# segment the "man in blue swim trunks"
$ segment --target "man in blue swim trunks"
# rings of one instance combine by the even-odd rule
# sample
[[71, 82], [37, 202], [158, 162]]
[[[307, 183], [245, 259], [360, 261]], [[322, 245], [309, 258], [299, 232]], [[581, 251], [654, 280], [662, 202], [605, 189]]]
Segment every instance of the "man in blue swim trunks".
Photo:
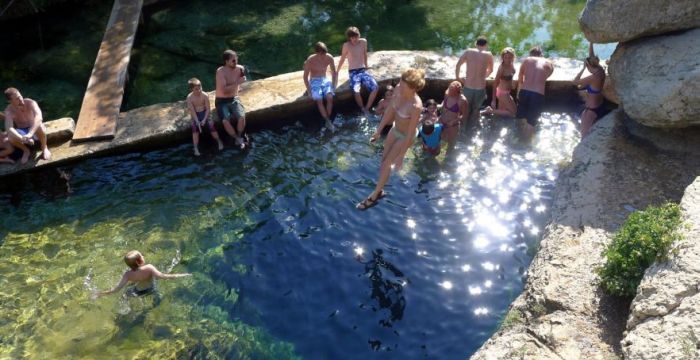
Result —
[[523, 60], [519, 69], [517, 86], [518, 92], [518, 102], [516, 118], [523, 122], [523, 129], [527, 138], [531, 138], [534, 134], [535, 128], [537, 124], [544, 105], [546, 81], [553, 73], [554, 67], [551, 61], [543, 57], [541, 47], [535, 46], [530, 51], [528, 57]]
[[[353, 91], [356, 102], [366, 116], [369, 117], [369, 111], [378, 93], [378, 86], [376, 81], [367, 71], [368, 67], [367, 42], [366, 38], [361, 38], [359, 30], [355, 27], [349, 27], [346, 31], [346, 37], [349, 39], [343, 45], [337, 71], [340, 71], [346, 58], [348, 59], [350, 85]], [[370, 93], [367, 104], [363, 106], [363, 102], [360, 91], [363, 85]]]
[[225, 50], [222, 56], [224, 65], [218, 68], [216, 72], [215, 106], [219, 117], [222, 121], [223, 126], [226, 132], [235, 139], [236, 144], [241, 150], [245, 148], [246, 144], [245, 135], [245, 110], [241, 101], [238, 95], [239, 91], [239, 86], [246, 81], [245, 71], [243, 66], [238, 63], [238, 58], [236, 52], [232, 50]]
[[15, 88], [10, 87], [3, 92], [10, 103], [5, 110], [5, 126], [8, 138], [13, 147], [19, 148], [23, 152], [20, 163], [25, 164], [29, 159], [31, 152], [29, 146], [33, 146], [35, 141], [39, 141], [42, 151], [42, 157], [46, 160], [51, 160], [51, 153], [47, 146], [46, 130], [43, 124], [42, 113], [36, 101], [28, 98], [23, 98], [20, 92]]
[[[333, 57], [328, 52], [326, 45], [322, 42], [317, 42], [314, 47], [316, 53], [308, 57], [304, 64], [304, 72], [303, 77], [307, 92], [317, 104], [320, 114], [324, 119], [328, 130], [334, 131], [334, 127], [330, 119], [332, 114], [334, 90], [337, 84], [337, 74]], [[332, 74], [332, 83], [326, 76], [329, 66]], [[323, 98], [327, 99], [324, 107]]]

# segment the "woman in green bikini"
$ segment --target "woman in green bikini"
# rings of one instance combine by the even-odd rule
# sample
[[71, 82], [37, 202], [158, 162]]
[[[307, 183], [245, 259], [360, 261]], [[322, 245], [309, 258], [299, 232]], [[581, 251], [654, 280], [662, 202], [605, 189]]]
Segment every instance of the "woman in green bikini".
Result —
[[422, 89], [425, 84], [425, 70], [410, 68], [402, 73], [400, 84], [395, 89], [391, 104], [387, 109], [377, 129], [370, 139], [371, 143], [379, 139], [381, 129], [393, 121], [393, 125], [384, 143], [384, 148], [378, 180], [374, 191], [365, 199], [356, 205], [357, 209], [364, 210], [375, 205], [379, 199], [385, 195], [383, 188], [389, 178], [392, 168], [398, 171], [402, 165], [405, 154], [416, 136], [416, 130], [422, 110], [422, 101], [416, 92]]

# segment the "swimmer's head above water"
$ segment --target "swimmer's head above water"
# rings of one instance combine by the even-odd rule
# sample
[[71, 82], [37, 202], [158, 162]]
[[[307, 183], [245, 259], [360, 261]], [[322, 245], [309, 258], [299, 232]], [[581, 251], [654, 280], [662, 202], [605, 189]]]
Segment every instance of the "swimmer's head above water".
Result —
[[137, 269], [144, 264], [145, 264], [145, 260], [143, 256], [140, 252], [136, 250], [132, 250], [127, 253], [124, 257], [124, 261], [132, 270], [136, 270]]

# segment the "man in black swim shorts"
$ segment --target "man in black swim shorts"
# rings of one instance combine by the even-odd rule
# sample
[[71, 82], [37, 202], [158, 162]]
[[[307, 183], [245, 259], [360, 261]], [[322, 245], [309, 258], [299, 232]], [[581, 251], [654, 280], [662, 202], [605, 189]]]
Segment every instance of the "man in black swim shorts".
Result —
[[554, 69], [553, 63], [549, 60], [543, 57], [541, 48], [537, 46], [531, 49], [528, 57], [523, 60], [519, 70], [518, 79], [518, 105], [516, 115], [516, 119], [524, 119], [523, 129], [526, 136], [529, 138], [533, 135], [543, 107], [546, 81], [552, 74]]

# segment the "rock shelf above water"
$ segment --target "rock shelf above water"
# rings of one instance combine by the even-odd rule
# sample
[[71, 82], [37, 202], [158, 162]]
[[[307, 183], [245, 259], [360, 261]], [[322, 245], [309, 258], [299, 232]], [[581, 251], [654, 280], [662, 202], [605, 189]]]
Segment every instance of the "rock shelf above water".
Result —
[[[59, 165], [92, 157], [108, 155], [128, 151], [146, 150], [155, 147], [186, 142], [189, 137], [190, 121], [184, 101], [156, 104], [124, 112], [119, 115], [116, 134], [113, 140], [74, 144], [64, 139], [62, 143], [52, 146], [53, 158], [49, 161], [35, 159], [24, 165], [0, 165], [0, 177], [39, 168]], [[248, 126], [255, 129], [279, 127], [291, 118], [309, 115], [316, 116], [316, 108], [312, 99], [305, 95], [305, 87], [302, 79], [303, 71], [299, 71], [248, 82], [242, 85], [240, 95], [246, 109]], [[369, 54], [371, 70], [380, 85], [398, 82], [401, 72], [409, 67], [420, 67], [426, 69], [427, 86], [420, 95], [440, 98], [454, 75], [454, 68], [458, 58], [428, 51], [382, 51]], [[576, 92], [570, 81], [581, 67], [581, 61], [562, 58], [555, 60], [555, 71], [547, 84], [549, 102], [568, 103], [579, 101]], [[340, 72], [335, 101], [339, 106], [353, 104], [352, 95], [348, 83], [347, 68]], [[213, 90], [210, 94], [212, 107], [214, 96]]]

